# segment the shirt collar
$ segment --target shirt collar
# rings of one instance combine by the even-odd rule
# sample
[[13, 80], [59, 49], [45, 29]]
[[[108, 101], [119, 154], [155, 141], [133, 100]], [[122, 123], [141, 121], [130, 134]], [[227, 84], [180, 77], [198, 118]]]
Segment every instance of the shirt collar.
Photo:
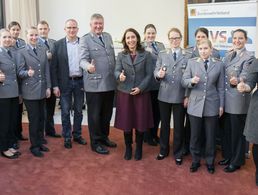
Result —
[[67, 37], [66, 38], [66, 43], [77, 44], [79, 43], [79, 38], [77, 37], [78, 38], [74, 41], [73, 42], [69, 41]]

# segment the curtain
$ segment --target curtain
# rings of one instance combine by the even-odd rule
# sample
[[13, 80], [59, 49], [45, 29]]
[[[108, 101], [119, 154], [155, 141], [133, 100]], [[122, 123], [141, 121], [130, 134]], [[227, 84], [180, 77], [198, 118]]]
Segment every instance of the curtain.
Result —
[[11, 21], [16, 21], [20, 23], [22, 30], [21, 28], [21, 32], [20, 37], [24, 39], [25, 39], [25, 31], [28, 27], [37, 25], [37, 0], [5, 0], [5, 4], [6, 22], [6, 28]]

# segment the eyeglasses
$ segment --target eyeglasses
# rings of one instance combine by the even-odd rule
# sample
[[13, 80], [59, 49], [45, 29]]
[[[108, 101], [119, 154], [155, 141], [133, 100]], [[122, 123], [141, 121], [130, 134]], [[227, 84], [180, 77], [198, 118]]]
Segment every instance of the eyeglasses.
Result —
[[66, 27], [66, 29], [77, 29], [77, 27]]
[[173, 41], [177, 40], [175, 41], [181, 40], [181, 37], [170, 37], [169, 40]]

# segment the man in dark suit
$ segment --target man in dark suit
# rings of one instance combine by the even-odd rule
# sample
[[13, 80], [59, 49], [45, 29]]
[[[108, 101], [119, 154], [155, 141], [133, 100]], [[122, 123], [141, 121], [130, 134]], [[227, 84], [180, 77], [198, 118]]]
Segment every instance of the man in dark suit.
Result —
[[[53, 91], [56, 97], [61, 97], [61, 108], [62, 130], [62, 134], [64, 138], [64, 147], [68, 149], [72, 148], [72, 144], [71, 140], [72, 136], [74, 141], [82, 145], [86, 145], [86, 140], [82, 138], [81, 133], [81, 125], [83, 116], [82, 113], [82, 109], [84, 96], [83, 89], [83, 82], [82, 71], [79, 65], [78, 49], [79, 47], [78, 27], [77, 21], [73, 19], [70, 19], [65, 22], [65, 27], [66, 37], [54, 43], [54, 47], [52, 59], [51, 71], [53, 87]], [[73, 130], [71, 134], [70, 110], [71, 112], [72, 100], [73, 102], [74, 113]]]
[[117, 145], [108, 139], [109, 133], [110, 119], [111, 119], [113, 108], [114, 91], [116, 87], [116, 83], [114, 75], [115, 61], [115, 56], [112, 38], [109, 33], [103, 32], [104, 24], [104, 19], [102, 15], [98, 14], [93, 14], [90, 22], [91, 32], [82, 37], [80, 43], [80, 56], [79, 54], [80, 62], [80, 66], [84, 71], [84, 89], [86, 92], [86, 97], [88, 116], [88, 122], [90, 134], [91, 144], [92, 150], [100, 154], [108, 154], [109, 152], [105, 146], [110, 147], [116, 147]]
[[[51, 90], [51, 97], [46, 99], [45, 120], [45, 134], [48, 136], [56, 138], [60, 138], [62, 136], [58, 134], [57, 134], [55, 130], [54, 124], [54, 120], [53, 118], [55, 110], [56, 97]], [[38, 31], [39, 35], [38, 41], [38, 45], [43, 46], [41, 47], [45, 48], [49, 63], [50, 65], [51, 63], [52, 55], [51, 51], [53, 50], [53, 45], [55, 41], [55, 40], [48, 38], [48, 36], [50, 29], [48, 23], [45, 21], [40, 21], [37, 26]]]

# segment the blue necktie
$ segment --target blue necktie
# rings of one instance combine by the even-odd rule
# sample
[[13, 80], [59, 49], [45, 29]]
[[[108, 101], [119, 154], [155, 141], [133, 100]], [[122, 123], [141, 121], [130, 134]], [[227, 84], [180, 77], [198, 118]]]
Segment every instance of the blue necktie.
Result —
[[46, 45], [49, 50], [50, 48], [47, 40], [45, 40], [44, 44]]
[[207, 71], [208, 67], [208, 64], [209, 60], [205, 60], [204, 63], [205, 70]]
[[37, 53], [36, 48], [33, 48], [33, 52], [37, 55]]
[[158, 52], [158, 50], [154, 42], [151, 43], [153, 50], [154, 48], [155, 52]]
[[100, 37], [99, 35], [99, 38], [103, 45], [105, 46], [104, 42], [101, 35]]
[[173, 58], [175, 62], [177, 58], [176, 52], [173, 52]]
[[10, 51], [11, 50], [7, 50], [8, 55], [12, 58], [12, 55]]

